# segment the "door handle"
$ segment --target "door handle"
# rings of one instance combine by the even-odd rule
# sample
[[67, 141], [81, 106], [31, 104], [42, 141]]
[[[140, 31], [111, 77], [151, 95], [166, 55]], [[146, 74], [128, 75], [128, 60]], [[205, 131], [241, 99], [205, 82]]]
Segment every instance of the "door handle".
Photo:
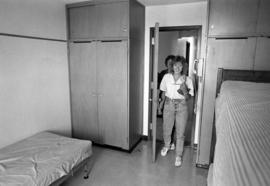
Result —
[[198, 59], [195, 59], [194, 61], [194, 65], [193, 70], [194, 74], [195, 74], [199, 77], [201, 77], [203, 74], [203, 67], [204, 59], [202, 58]]
[[193, 72], [194, 74], [198, 74], [198, 66], [199, 60], [197, 59], [194, 60]]

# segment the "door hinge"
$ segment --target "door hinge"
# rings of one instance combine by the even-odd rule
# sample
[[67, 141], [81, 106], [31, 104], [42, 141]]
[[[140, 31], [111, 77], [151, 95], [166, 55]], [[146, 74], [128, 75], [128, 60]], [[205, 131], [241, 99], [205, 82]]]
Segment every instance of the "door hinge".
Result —
[[153, 124], [151, 122], [150, 124], [150, 128], [152, 131], [153, 127]]

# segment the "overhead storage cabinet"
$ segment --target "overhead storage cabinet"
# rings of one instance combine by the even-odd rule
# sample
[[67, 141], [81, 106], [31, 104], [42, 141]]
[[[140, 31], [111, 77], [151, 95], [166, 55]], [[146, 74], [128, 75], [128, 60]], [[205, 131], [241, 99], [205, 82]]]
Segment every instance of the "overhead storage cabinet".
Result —
[[[144, 7], [135, 1], [102, 1], [87, 2], [68, 5], [67, 8], [69, 24], [69, 54], [71, 91], [72, 125], [73, 137], [91, 140], [96, 143], [114, 146], [129, 150], [137, 143], [142, 132], [143, 116], [143, 80], [144, 16]], [[135, 22], [132, 20], [140, 20]]]
[[270, 26], [269, 22], [270, 18], [270, 0], [210, 0], [209, 7], [210, 5], [209, 16], [209, 37], [219, 37], [223, 36], [225, 37], [248, 36], [246, 37], [255, 36], [262, 36], [270, 34]]
[[95, 2], [82, 6], [69, 8], [69, 18], [70, 22], [69, 26], [70, 32], [70, 39], [74, 40], [81, 39], [97, 39], [102, 40], [112, 38], [127, 38], [129, 35], [129, 1], [123, 2], [112, 2], [108, 3], [104, 2], [102, 3]]
[[94, 5], [90, 5], [86, 6], [75, 7], [68, 9], [69, 21], [69, 39], [95, 39], [97, 34], [97, 26], [96, 26], [98, 21], [97, 16], [96, 6]]
[[233, 35], [254, 34], [256, 31], [256, 26], [258, 6], [258, 0], [211, 0], [209, 6], [210, 6], [209, 29], [209, 35], [212, 36], [229, 35]]

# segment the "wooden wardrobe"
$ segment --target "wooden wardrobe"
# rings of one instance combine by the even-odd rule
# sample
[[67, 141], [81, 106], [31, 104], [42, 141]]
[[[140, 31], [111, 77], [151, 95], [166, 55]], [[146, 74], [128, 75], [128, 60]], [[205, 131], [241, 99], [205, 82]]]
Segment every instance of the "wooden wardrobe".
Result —
[[142, 133], [143, 119], [143, 77], [144, 71], [143, 67], [144, 55], [144, 35], [145, 13], [144, 6], [133, 0], [95, 0], [95, 1], [72, 4], [67, 5], [69, 45], [69, 57], [72, 119], [72, 133], [74, 138], [87, 139], [96, 143], [118, 147], [129, 151], [138, 141]]
[[206, 167], [209, 165], [213, 125], [214, 121], [214, 111], [216, 95], [217, 76], [218, 68], [248, 70], [260, 70], [265, 71], [270, 70], [270, 55], [269, 51], [270, 43], [270, 0], [209, 0], [209, 10], [208, 31], [207, 52], [205, 74], [205, 81], [201, 127], [200, 136], [200, 142], [198, 150], [199, 157], [196, 163]]

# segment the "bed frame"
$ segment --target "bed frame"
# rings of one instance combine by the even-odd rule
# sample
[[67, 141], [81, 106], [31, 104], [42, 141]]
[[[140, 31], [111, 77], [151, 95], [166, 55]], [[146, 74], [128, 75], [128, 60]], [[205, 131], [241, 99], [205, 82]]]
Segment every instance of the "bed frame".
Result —
[[226, 69], [220, 68], [218, 69], [217, 80], [217, 89], [216, 94], [217, 96], [220, 91], [221, 85], [223, 81], [227, 80], [244, 81], [254, 82], [269, 83], [270, 81], [270, 71], [260, 71], [248, 70], [244, 70]]
[[84, 170], [84, 179], [88, 179], [89, 177], [89, 175], [93, 166], [93, 157], [91, 156], [85, 159], [76, 166], [72, 168], [72, 170], [66, 175], [53, 182], [53, 183], [49, 185], [52, 186], [58, 186], [62, 184], [64, 182], [69, 178], [73, 176], [75, 173], [83, 168]]
[[[218, 68], [217, 79], [216, 95], [217, 97], [220, 92], [220, 89], [223, 82], [227, 80], [236, 81], [245, 81], [249, 82], [266, 83], [270, 83], [270, 71], [263, 71], [249, 70], [229, 69]], [[213, 163], [214, 154], [215, 150], [216, 136], [215, 121], [214, 122], [213, 126], [212, 135], [211, 149], [210, 156], [210, 162]], [[215, 116], [214, 114], [214, 120], [215, 120]]]
[[[220, 92], [221, 85], [223, 81], [229, 80], [240, 81], [245, 81], [263, 83], [270, 83], [270, 71], [262, 71], [246, 70], [232, 69], [228, 69], [218, 68], [217, 79], [216, 98]], [[212, 133], [211, 151], [210, 154], [210, 160], [211, 164], [213, 162], [215, 147], [216, 138], [215, 127], [215, 122], [216, 121], [214, 121]], [[214, 119], [215, 120], [215, 116]]]

